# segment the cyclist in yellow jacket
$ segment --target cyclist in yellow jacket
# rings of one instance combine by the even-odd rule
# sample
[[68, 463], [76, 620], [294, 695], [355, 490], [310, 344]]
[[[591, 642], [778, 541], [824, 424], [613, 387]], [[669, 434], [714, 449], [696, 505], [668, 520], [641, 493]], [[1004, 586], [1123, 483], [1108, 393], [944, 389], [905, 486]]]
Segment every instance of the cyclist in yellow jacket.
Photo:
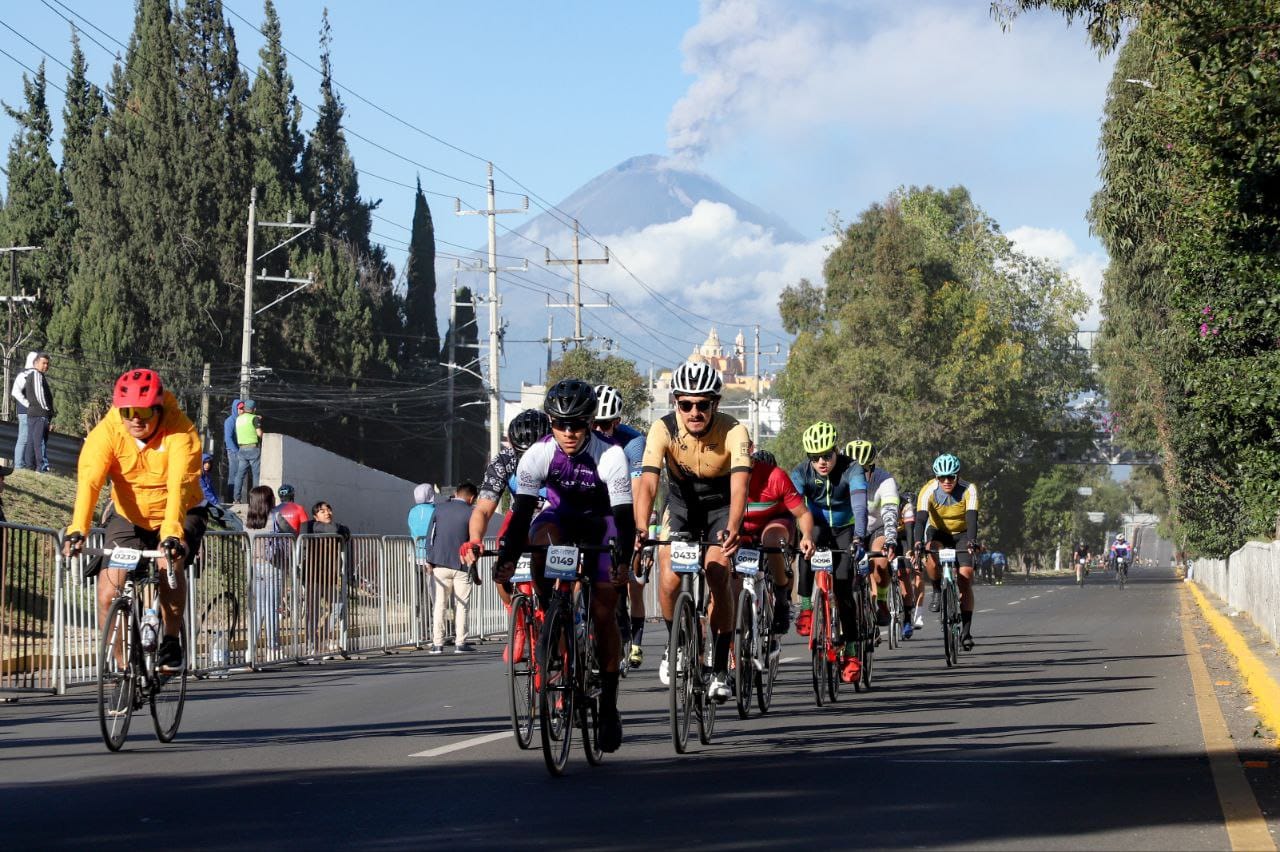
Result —
[[[109, 478], [112, 498], [105, 523], [106, 547], [165, 550], [168, 555], [160, 560], [161, 571], [177, 570], [176, 588], [170, 590], [168, 582], [158, 583], [165, 636], [157, 654], [162, 667], [181, 668], [184, 662], [180, 640], [186, 591], [182, 567], [198, 550], [207, 523], [207, 506], [200, 486], [201, 444], [193, 424], [179, 408], [174, 394], [164, 390], [159, 376], [150, 369], [135, 369], [121, 375], [114, 386], [113, 407], [87, 436], [79, 457], [76, 500], [62, 550], [67, 557], [78, 553], [92, 524], [92, 513], [102, 487]], [[124, 585], [126, 571], [104, 567], [98, 579], [98, 599], [100, 619]]]

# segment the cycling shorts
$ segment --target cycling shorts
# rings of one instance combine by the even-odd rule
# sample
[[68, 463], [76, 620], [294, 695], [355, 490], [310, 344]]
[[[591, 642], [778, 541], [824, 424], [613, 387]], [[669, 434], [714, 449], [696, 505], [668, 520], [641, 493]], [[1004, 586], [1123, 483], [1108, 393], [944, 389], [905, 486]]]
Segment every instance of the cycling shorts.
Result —
[[[543, 527], [554, 526], [559, 530], [561, 542], [585, 545], [604, 545], [617, 538], [617, 527], [612, 514], [601, 517], [577, 514], [568, 511], [558, 512], [554, 509], [548, 508], [536, 516], [530, 526], [529, 539], [534, 542]], [[584, 556], [584, 573], [597, 585], [611, 583], [612, 555], [606, 552]], [[592, 559], [596, 565], [592, 571]]]
[[[110, 505], [106, 514], [104, 529], [105, 548], [120, 547], [147, 550], [158, 549], [160, 542], [160, 532], [137, 526], [114, 510], [114, 506]], [[202, 505], [190, 509], [185, 516], [183, 525], [185, 542], [188, 554], [187, 566], [198, 566], [197, 558], [207, 526], [208, 512], [207, 506]], [[93, 576], [102, 565], [98, 563], [85, 576]]]
[[954, 534], [944, 529], [939, 529], [927, 526], [925, 533], [925, 542], [937, 542], [940, 548], [954, 548], [957, 552], [957, 565], [973, 567], [973, 555], [968, 552], [968, 545], [973, 539], [967, 532]]
[[[833, 529], [824, 525], [820, 525], [815, 529], [817, 548], [835, 548], [845, 551], [851, 549], [855, 530], [853, 526], [849, 526]], [[835, 579], [846, 580], [851, 577], [853, 569], [852, 554], [845, 552], [834, 553], [833, 575]]]
[[665, 527], [668, 535], [675, 533], [687, 533], [699, 540], [715, 542], [719, 540], [719, 533], [728, 529], [729, 509], [727, 505], [710, 508], [696, 504], [687, 503], [676, 488], [671, 488], [668, 493], [666, 509]]

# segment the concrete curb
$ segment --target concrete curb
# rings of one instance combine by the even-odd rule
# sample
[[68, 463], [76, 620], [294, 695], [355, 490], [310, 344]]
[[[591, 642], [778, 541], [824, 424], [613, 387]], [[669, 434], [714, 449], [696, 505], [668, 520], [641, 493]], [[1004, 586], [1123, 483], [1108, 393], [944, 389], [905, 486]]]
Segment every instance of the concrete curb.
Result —
[[1280, 734], [1280, 685], [1249, 646], [1245, 638], [1229, 619], [1221, 614], [1195, 583], [1186, 584], [1205, 618], [1231, 654], [1244, 679], [1246, 686], [1255, 698], [1254, 708], [1263, 723], [1275, 734]]

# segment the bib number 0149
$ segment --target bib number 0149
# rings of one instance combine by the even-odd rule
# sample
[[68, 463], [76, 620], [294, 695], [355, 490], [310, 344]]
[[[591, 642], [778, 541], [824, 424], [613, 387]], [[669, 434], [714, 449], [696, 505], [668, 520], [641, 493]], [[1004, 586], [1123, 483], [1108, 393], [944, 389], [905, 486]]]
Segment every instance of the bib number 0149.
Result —
[[553, 545], [548, 548], [547, 553], [545, 573], [547, 578], [559, 580], [572, 580], [576, 579], [579, 560], [579, 551], [577, 547], [564, 545]]

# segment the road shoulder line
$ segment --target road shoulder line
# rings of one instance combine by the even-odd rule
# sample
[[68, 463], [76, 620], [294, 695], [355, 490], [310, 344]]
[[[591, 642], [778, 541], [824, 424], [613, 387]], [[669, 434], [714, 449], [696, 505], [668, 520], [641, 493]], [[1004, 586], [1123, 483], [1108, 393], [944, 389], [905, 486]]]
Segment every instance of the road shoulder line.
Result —
[[1205, 661], [1191, 626], [1192, 611], [1186, 595], [1179, 595], [1182, 633], [1204, 745], [1221, 808], [1230, 845], [1233, 850], [1272, 850], [1276, 848], [1232, 741], [1210, 679]]
[[1227, 617], [1223, 616], [1195, 583], [1186, 584], [1205, 618], [1232, 656], [1245, 681], [1245, 685], [1255, 697], [1254, 708], [1263, 722], [1274, 733], [1280, 734], [1280, 685], [1272, 676], [1265, 665], [1249, 646], [1243, 635]]

